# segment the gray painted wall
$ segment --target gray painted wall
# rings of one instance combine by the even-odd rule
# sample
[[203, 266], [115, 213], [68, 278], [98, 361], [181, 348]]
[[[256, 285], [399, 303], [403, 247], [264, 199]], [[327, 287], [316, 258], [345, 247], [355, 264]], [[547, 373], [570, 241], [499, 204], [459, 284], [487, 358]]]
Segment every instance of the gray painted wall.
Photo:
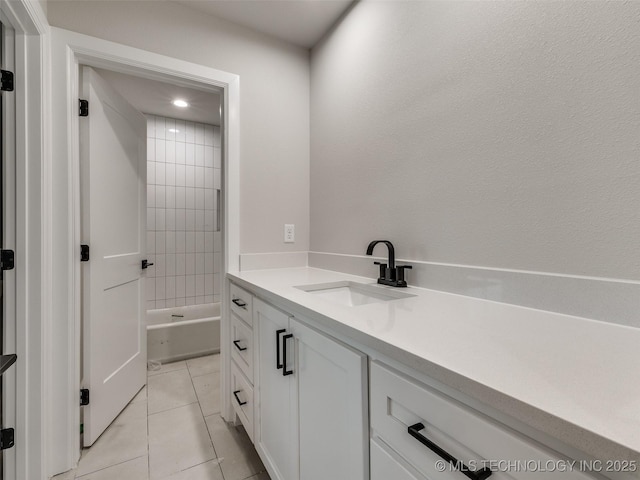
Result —
[[[240, 111], [241, 133], [241, 253], [297, 251], [309, 248], [309, 51], [171, 2], [54, 1], [48, 4], [48, 18], [51, 25], [223, 70], [240, 76], [241, 107]], [[294, 223], [296, 227], [296, 244], [283, 244], [283, 227], [284, 223]]]
[[640, 279], [640, 3], [629, 2], [359, 2], [325, 40], [311, 51], [311, 251], [363, 255], [369, 239], [385, 238], [394, 241], [400, 258], [417, 260], [636, 280]]

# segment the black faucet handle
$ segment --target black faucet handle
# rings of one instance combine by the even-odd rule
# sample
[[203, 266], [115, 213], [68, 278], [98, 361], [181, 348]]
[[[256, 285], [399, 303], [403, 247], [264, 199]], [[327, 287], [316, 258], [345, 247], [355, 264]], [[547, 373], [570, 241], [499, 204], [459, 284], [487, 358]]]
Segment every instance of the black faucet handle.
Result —
[[376, 261], [375, 260], [374, 265], [379, 265], [380, 269], [379, 277], [381, 278], [385, 278], [386, 276], [387, 265], [388, 264]]
[[405, 275], [404, 270], [407, 269], [412, 269], [412, 265], [402, 265], [396, 267], [397, 271], [397, 281], [400, 283], [405, 283], [406, 287], [406, 283], [404, 277]]

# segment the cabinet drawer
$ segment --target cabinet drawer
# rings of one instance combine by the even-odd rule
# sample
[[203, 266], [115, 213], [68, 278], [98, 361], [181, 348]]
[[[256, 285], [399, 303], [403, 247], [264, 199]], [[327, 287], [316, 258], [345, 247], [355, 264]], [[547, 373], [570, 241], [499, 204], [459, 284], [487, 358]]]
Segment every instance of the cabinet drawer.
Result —
[[251, 327], [253, 323], [252, 318], [252, 295], [245, 290], [232, 283], [230, 285], [230, 299], [231, 311], [237, 315]]
[[370, 445], [370, 463], [371, 461], [370, 476], [371, 480], [422, 480], [412, 474], [386, 451], [373, 439]]
[[249, 382], [253, 383], [253, 357], [254, 353], [253, 342], [253, 330], [243, 322], [233, 312], [231, 315], [231, 357], [246, 376]]
[[232, 404], [234, 409], [241, 421], [252, 442], [254, 441], [254, 399], [253, 388], [236, 365], [232, 362], [231, 372]]
[[509, 461], [535, 469], [535, 465], [547, 465], [564, 458], [506, 427], [426, 386], [395, 372], [376, 362], [371, 363], [371, 426], [375, 436], [380, 438], [419, 472], [430, 479], [458, 478], [464, 480], [465, 475], [457, 471], [438, 471], [438, 460], [443, 459], [408, 432], [408, 428], [420, 423], [425, 428], [415, 427], [414, 433], [427, 439], [473, 470], [479, 470], [484, 466], [492, 466], [491, 480], [539, 478], [541, 474], [546, 479], [585, 480], [593, 478], [583, 473], [563, 471], [527, 472], [525, 468], [512, 468], [504, 461]]

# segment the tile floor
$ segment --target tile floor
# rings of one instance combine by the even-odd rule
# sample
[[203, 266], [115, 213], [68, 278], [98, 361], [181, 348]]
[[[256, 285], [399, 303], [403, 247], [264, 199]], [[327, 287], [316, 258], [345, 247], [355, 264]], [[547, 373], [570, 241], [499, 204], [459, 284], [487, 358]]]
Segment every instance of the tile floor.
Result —
[[84, 450], [77, 469], [55, 476], [54, 480], [248, 480], [270, 480], [243, 427], [228, 426], [220, 417], [219, 372], [219, 354], [162, 365], [161, 370], [148, 372], [148, 383], [115, 420], [92, 447]]

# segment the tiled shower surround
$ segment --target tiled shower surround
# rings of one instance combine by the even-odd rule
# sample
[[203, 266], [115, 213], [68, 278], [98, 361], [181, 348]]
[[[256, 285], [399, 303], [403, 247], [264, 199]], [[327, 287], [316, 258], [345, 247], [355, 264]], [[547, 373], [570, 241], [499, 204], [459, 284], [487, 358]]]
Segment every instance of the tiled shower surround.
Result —
[[221, 174], [220, 127], [151, 115], [147, 115], [147, 250], [149, 261], [155, 264], [147, 270], [147, 309], [161, 308], [209, 303], [220, 301], [221, 237], [218, 223]]

